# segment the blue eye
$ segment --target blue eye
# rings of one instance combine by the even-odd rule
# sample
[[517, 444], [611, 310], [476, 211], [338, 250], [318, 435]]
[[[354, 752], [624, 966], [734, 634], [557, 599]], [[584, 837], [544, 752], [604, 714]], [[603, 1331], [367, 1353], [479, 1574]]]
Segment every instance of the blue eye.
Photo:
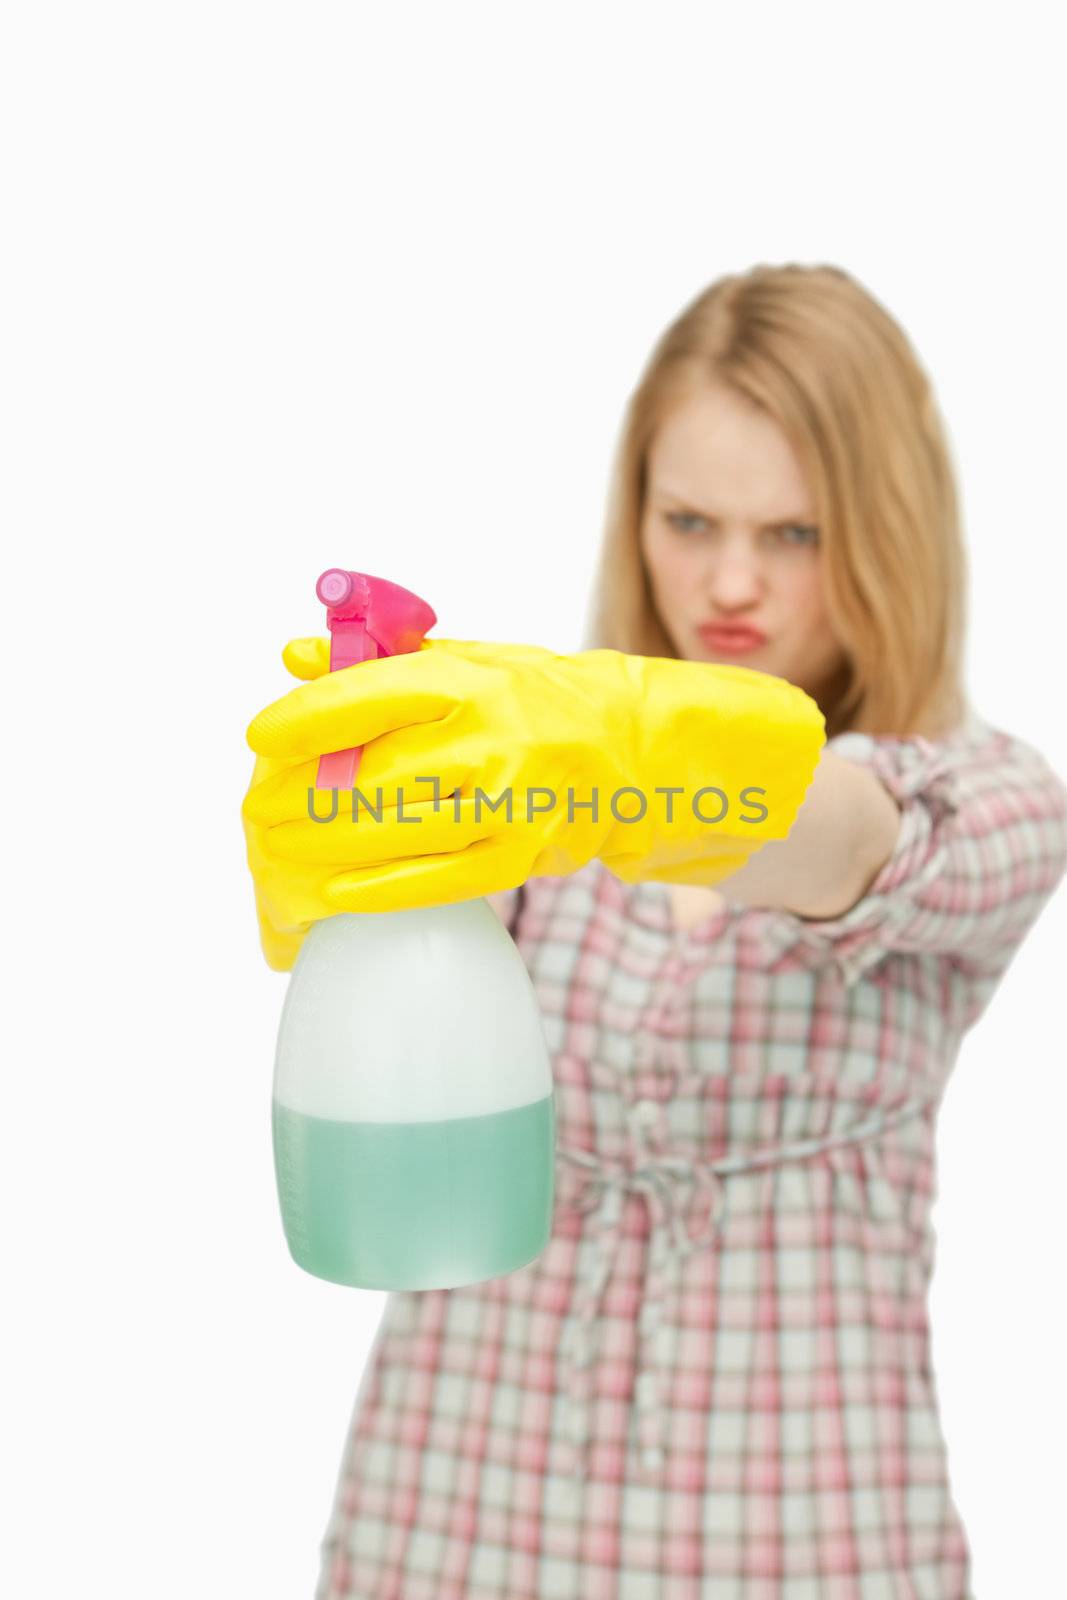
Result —
[[[801, 524], [785, 524], [771, 531], [784, 544], [799, 547], [817, 545], [819, 538], [818, 527]], [[680, 533], [695, 532], [709, 527], [707, 518], [700, 514], [677, 511], [665, 513], [665, 520]], [[791, 535], [799, 535], [796, 539]]]

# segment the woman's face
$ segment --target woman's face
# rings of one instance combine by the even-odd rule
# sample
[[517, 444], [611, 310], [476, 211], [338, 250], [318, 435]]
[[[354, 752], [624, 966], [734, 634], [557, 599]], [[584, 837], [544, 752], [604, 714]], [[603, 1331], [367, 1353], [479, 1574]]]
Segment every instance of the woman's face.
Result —
[[[833, 635], [823, 598], [820, 538], [805, 477], [785, 435], [774, 420], [734, 390], [711, 383], [668, 413], [649, 446], [646, 498], [641, 527], [641, 547], [659, 616], [678, 654], [685, 659], [738, 663], [791, 681], [816, 698], [844, 667], [845, 657]], [[759, 631], [763, 638], [735, 647], [700, 630], [713, 624], [744, 625]]]

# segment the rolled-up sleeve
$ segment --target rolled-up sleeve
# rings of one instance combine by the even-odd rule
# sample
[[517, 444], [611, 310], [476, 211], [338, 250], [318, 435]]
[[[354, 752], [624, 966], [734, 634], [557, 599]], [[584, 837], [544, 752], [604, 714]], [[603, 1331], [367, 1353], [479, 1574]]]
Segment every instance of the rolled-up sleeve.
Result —
[[981, 987], [986, 999], [1067, 870], [1067, 787], [1038, 750], [1006, 733], [985, 725], [984, 737], [952, 735], [944, 741], [844, 733], [828, 741], [826, 747], [874, 772], [897, 802], [902, 816], [894, 849], [861, 899], [842, 915], [828, 919], [800, 918], [806, 942], [824, 947], [850, 983], [889, 953], [944, 955]]

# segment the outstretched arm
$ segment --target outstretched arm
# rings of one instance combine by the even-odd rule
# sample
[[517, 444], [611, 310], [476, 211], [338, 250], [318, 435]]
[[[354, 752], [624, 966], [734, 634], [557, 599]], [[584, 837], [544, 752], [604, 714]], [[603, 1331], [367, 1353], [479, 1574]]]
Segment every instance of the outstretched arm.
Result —
[[804, 801], [787, 838], [766, 843], [741, 869], [721, 881], [721, 892], [726, 899], [753, 907], [785, 909], [806, 917], [827, 918], [841, 915], [861, 898], [891, 854], [898, 835], [901, 812], [896, 802], [874, 774], [832, 751], [824, 750]]

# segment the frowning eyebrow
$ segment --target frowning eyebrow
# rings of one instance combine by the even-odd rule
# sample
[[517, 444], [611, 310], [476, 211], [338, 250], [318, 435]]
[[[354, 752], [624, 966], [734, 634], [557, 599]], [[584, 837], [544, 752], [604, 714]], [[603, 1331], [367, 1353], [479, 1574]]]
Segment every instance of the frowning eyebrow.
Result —
[[[693, 504], [690, 499], [669, 488], [662, 486], [653, 486], [652, 494], [660, 500], [673, 503], [689, 512], [702, 516], [713, 522], [717, 520], [714, 515]], [[808, 525], [814, 520], [809, 512], [792, 512], [764, 522], [762, 526], [771, 528], [793, 523]]]

